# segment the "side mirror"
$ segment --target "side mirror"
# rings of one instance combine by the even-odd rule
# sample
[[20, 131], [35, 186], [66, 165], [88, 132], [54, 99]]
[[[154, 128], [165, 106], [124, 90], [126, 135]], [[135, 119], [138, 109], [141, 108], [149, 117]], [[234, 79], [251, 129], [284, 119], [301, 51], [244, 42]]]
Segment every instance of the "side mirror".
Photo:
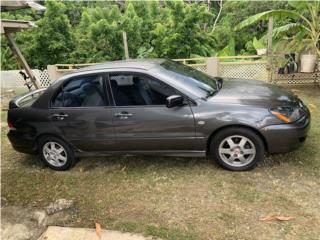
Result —
[[183, 100], [184, 100], [182, 96], [178, 95], [173, 95], [168, 97], [167, 96], [166, 102], [166, 106], [169, 108], [176, 107], [174, 106], [179, 106], [183, 105]]

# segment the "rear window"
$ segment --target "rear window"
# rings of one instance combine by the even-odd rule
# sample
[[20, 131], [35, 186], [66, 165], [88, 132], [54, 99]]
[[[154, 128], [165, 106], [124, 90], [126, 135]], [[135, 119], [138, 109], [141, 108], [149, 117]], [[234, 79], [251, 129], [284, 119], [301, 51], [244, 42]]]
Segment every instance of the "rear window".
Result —
[[23, 107], [29, 107], [44, 93], [44, 89], [43, 91], [38, 91], [34, 93], [25, 95], [26, 96], [22, 96], [19, 100], [19, 97], [16, 103], [18, 105], [16, 106]]

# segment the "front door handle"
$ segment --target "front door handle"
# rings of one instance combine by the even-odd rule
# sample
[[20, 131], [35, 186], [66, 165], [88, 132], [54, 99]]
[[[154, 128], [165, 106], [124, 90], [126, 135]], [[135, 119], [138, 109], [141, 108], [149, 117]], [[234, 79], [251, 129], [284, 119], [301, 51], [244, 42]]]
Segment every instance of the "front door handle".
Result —
[[60, 120], [64, 120], [67, 116], [68, 118], [68, 114], [63, 113], [60, 113], [56, 114], [52, 114], [52, 117], [57, 119]]
[[122, 119], [128, 119], [128, 118], [133, 116], [133, 114], [132, 113], [124, 112], [120, 112], [122, 113], [118, 113], [114, 114], [114, 116], [119, 118]]

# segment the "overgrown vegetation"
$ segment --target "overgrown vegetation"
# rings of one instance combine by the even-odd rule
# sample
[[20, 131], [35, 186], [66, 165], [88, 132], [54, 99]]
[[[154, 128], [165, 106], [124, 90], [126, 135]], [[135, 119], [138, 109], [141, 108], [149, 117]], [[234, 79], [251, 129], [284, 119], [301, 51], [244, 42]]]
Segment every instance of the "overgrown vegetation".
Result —
[[275, 28], [273, 31], [274, 36], [279, 40], [280, 40], [279, 44], [282, 48], [281, 51], [295, 51], [299, 52], [303, 51], [312, 53], [320, 56], [320, 1], [309, 2], [307, 1], [302, 2], [294, 1], [289, 1], [288, 3], [294, 10], [279, 9], [262, 12], [251, 16], [237, 25], [236, 29], [242, 29], [248, 26], [256, 23], [262, 20], [267, 20], [271, 16], [277, 19], [288, 19], [289, 22], [282, 26]]
[[[126, 31], [128, 36], [129, 53], [131, 58], [153, 57], [184, 58], [196, 56], [206, 56], [236, 54], [254, 54], [255, 50], [252, 43], [254, 35], [259, 39], [265, 34], [267, 27], [266, 22], [260, 22], [244, 31], [234, 32], [234, 26], [251, 15], [271, 9], [290, 8], [286, 2], [271, 2], [267, 1], [251, 2], [244, 1], [236, 2], [224, 0], [221, 15], [213, 31], [213, 25], [220, 8], [219, 1], [162, 1], [63, 1], [52, 1], [46, 0], [45, 5], [47, 9], [44, 14], [28, 10], [23, 10], [1, 13], [1, 18], [34, 20], [38, 27], [15, 35], [15, 37], [32, 68], [45, 68], [48, 64], [65, 63], [89, 63], [120, 59], [124, 58], [122, 31]], [[17, 69], [17, 64], [3, 38], [1, 45], [1, 61], [2, 69]]]

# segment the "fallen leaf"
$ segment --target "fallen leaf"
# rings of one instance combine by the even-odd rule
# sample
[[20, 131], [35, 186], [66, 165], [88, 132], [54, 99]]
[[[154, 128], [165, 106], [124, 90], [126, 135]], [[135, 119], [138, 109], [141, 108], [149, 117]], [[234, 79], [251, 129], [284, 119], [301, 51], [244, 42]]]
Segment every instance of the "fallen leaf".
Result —
[[101, 238], [101, 225], [99, 223], [95, 223], [95, 227], [97, 236], [100, 238]]
[[258, 220], [263, 221], [270, 221], [275, 219], [276, 215], [268, 215], [264, 217], [262, 217]]
[[288, 221], [293, 220], [296, 218], [292, 216], [284, 217], [286, 216], [277, 216], [277, 218], [276, 216], [277, 220], [282, 221]]
[[296, 218], [292, 216], [285, 217], [287, 216], [281, 216], [274, 214], [270, 214], [272, 215], [268, 215], [259, 219], [261, 221], [276, 221], [274, 220], [281, 221], [288, 221], [293, 220]]

